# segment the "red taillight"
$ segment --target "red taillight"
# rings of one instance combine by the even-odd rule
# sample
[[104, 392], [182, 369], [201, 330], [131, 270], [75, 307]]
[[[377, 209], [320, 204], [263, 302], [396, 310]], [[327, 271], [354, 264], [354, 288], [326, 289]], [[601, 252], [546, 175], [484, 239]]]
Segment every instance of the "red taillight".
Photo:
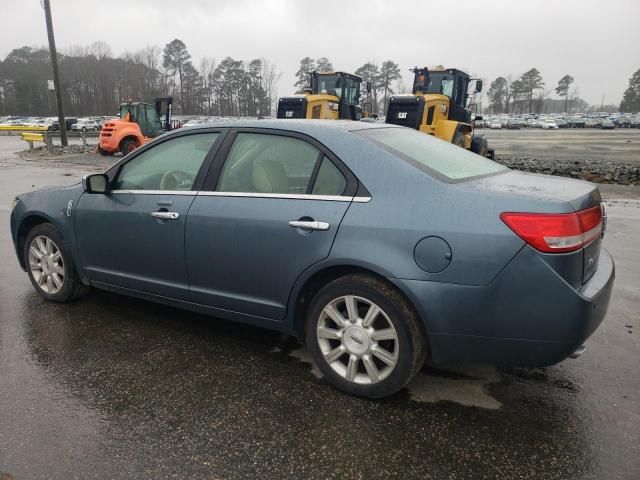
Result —
[[549, 253], [558, 253], [574, 251], [579, 249], [588, 244], [600, 235], [602, 231], [602, 206], [596, 206], [576, 213], [562, 214], [516, 213], [506, 212], [499, 215], [504, 223], [508, 226], [520, 237], [530, 245], [542, 252]]

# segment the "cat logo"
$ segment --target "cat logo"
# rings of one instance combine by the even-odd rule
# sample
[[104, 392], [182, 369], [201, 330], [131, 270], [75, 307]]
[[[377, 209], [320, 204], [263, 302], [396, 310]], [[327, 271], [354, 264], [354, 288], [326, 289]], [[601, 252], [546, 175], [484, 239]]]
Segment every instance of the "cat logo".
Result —
[[285, 114], [286, 118], [293, 118], [294, 114], [294, 111], [290, 110], [286, 111]]
[[407, 112], [400, 112], [399, 111], [397, 119], [398, 118], [399, 119], [406, 119], [407, 117]]

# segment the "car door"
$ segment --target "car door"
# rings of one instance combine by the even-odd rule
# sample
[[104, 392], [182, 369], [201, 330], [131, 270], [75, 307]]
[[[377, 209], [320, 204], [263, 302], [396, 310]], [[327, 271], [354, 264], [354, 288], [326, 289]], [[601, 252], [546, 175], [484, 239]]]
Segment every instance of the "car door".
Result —
[[230, 133], [220, 151], [203, 189], [198, 194], [188, 214], [186, 229], [186, 258], [190, 279], [190, 294], [194, 302], [225, 310], [278, 320], [284, 318], [288, 298], [295, 280], [306, 268], [328, 256], [339, 225], [357, 190], [357, 180], [338, 160], [312, 138], [258, 129], [245, 129]]
[[212, 159], [221, 135], [221, 131], [202, 131], [173, 135], [143, 148], [117, 168], [111, 176], [109, 193], [105, 194], [83, 194], [75, 207], [75, 227], [81, 267], [92, 281], [167, 297], [188, 300], [188, 281], [184, 253], [184, 236], [187, 213]]

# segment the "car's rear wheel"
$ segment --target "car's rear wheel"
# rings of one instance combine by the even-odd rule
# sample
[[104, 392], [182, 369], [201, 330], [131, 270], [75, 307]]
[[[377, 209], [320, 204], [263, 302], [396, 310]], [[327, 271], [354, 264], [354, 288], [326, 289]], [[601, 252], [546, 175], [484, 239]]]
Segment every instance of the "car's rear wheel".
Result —
[[317, 293], [310, 306], [306, 323], [306, 341], [314, 362], [330, 382], [339, 389], [350, 394], [371, 398], [381, 398], [395, 393], [406, 385], [422, 366], [426, 353], [426, 339], [419, 320], [410, 304], [396, 289], [380, 279], [369, 275], [355, 274], [340, 278], [328, 284]]
[[24, 246], [24, 260], [30, 280], [38, 293], [48, 300], [59, 302], [69, 301], [85, 293], [88, 288], [81, 281], [76, 272], [72, 257], [60, 234], [54, 226], [48, 223], [35, 226], [28, 234]]

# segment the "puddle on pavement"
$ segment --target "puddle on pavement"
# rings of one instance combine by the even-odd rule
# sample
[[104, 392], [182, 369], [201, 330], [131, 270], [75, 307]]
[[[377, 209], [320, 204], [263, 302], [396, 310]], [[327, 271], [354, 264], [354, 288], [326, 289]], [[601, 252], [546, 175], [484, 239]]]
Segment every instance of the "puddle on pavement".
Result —
[[[435, 403], [442, 401], [450, 401], [464, 406], [477, 407], [487, 409], [498, 409], [503, 405], [489, 393], [489, 385], [500, 382], [501, 377], [495, 367], [469, 366], [467, 367], [452, 367], [447, 369], [428, 367], [424, 367], [407, 386], [411, 399], [416, 402]], [[306, 347], [288, 348], [286, 344], [281, 347], [275, 346], [270, 353], [279, 354], [285, 354], [311, 366], [311, 373], [318, 378], [322, 378], [322, 374], [313, 363]]]

